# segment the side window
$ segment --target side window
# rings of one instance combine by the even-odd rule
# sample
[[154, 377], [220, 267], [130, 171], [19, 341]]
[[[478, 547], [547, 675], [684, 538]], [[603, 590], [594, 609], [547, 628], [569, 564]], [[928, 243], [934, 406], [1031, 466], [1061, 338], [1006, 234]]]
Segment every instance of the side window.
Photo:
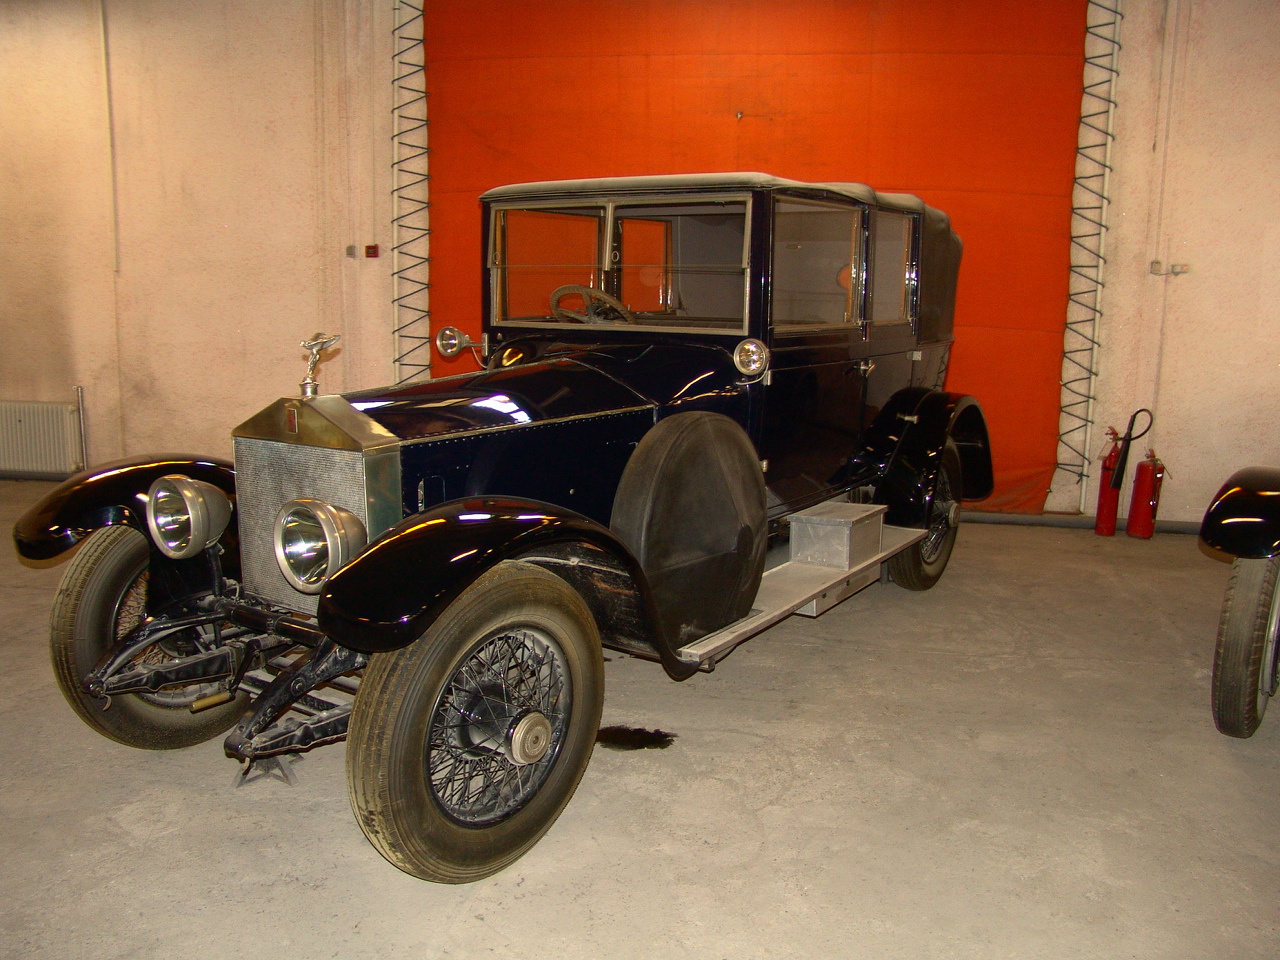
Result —
[[779, 199], [775, 206], [772, 276], [772, 316], [776, 328], [859, 323], [862, 319], [862, 293], [864, 278], [862, 274], [863, 210], [858, 207], [844, 207]]
[[873, 325], [910, 323], [914, 299], [915, 277], [913, 258], [913, 218], [907, 214], [878, 210], [875, 215], [872, 226], [871, 289], [870, 320]]

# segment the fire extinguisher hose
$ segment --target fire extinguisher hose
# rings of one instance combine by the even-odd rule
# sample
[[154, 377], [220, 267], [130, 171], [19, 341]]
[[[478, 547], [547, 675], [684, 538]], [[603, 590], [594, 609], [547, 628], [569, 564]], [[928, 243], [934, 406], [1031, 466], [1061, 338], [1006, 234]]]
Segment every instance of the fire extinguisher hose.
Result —
[[[1146, 408], [1139, 408], [1130, 417], [1126, 431], [1121, 438], [1118, 458], [1110, 480], [1110, 487], [1115, 490], [1120, 490], [1122, 486], [1131, 444], [1135, 441], [1142, 438], [1151, 430], [1154, 420], [1152, 412]], [[1140, 433], [1134, 434], [1135, 423], [1139, 415], [1145, 413], [1148, 417], [1148, 424]]]

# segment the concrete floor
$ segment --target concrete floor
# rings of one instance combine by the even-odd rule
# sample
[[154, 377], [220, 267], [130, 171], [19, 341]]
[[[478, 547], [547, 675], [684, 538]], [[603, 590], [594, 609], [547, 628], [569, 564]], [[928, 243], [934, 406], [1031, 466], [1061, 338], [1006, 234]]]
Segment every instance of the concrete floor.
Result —
[[[597, 751], [577, 795], [549, 835], [526, 857], [498, 876], [463, 888], [426, 884], [395, 871], [364, 840], [347, 807], [342, 746], [318, 749], [296, 764], [297, 785], [266, 777], [236, 788], [237, 768], [214, 742], [176, 753], [137, 752], [97, 737], [72, 714], [55, 687], [47, 657], [47, 618], [61, 569], [30, 569], [0, 549], [0, 825], [6, 848], [0, 879], [0, 956], [67, 960], [158, 957], [599, 958], [1255, 958], [1274, 956], [1280, 905], [1280, 715], [1269, 716], [1251, 741], [1230, 740], [1213, 730], [1208, 704], [1213, 635], [1228, 568], [1201, 555], [1192, 536], [1101, 540], [1088, 531], [967, 524], [941, 584], [924, 595], [877, 584], [815, 621], [794, 617], [740, 648], [714, 672], [677, 685], [648, 663], [615, 657], [607, 665], [606, 723], [660, 728], [678, 735], [668, 750]], [[4, 530], [47, 485], [0, 482], [0, 523]]]

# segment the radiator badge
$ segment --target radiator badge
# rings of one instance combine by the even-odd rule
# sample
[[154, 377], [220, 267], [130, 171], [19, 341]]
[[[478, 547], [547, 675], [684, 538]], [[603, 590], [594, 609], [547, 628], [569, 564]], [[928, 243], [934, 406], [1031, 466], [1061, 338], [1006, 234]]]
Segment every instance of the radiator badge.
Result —
[[291, 406], [286, 408], [286, 429], [288, 433], [297, 435], [298, 431], [298, 410]]
[[315, 370], [320, 358], [321, 352], [331, 347], [340, 340], [340, 335], [328, 335], [317, 331], [309, 340], [301, 342], [300, 346], [309, 351], [310, 355], [308, 362], [306, 378], [301, 382], [301, 394], [303, 398], [312, 398], [318, 396], [318, 383], [315, 377]]

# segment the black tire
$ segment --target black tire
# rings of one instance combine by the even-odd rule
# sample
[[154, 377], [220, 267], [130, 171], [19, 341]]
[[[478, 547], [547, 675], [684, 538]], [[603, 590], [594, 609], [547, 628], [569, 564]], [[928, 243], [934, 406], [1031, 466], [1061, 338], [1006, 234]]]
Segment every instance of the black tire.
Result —
[[700, 411], [678, 414], [662, 420], [645, 435], [628, 462], [615, 497], [610, 526], [641, 564], [651, 589], [665, 635], [677, 644], [688, 643], [749, 614], [763, 575], [767, 546], [766, 490], [759, 459], [749, 438], [736, 422], [720, 414]]
[[598, 629], [583, 599], [559, 577], [529, 563], [504, 562], [479, 579], [415, 643], [399, 650], [374, 655], [364, 674], [352, 714], [347, 743], [348, 789], [355, 817], [369, 840], [390, 863], [414, 877], [448, 883], [472, 882], [499, 871], [527, 852], [549, 829], [571, 798], [589, 762], [600, 720], [603, 698], [603, 661]]
[[925, 538], [893, 556], [888, 562], [888, 570], [893, 581], [904, 588], [914, 590], [927, 590], [936, 584], [945, 570], [954, 546], [959, 527], [959, 498], [963, 489], [960, 458], [954, 443], [949, 439], [945, 446], [930, 501], [929, 524]]
[[[69, 704], [88, 725], [106, 737], [129, 746], [147, 749], [176, 749], [204, 742], [228, 730], [239, 718], [248, 699], [243, 697], [192, 715], [190, 702], [218, 690], [215, 684], [197, 684], [146, 694], [125, 694], [106, 699], [92, 698], [83, 688], [84, 680], [118, 638], [134, 627], [145, 613], [150, 549], [144, 536], [130, 527], [114, 526], [95, 531], [77, 552], [64, 575], [51, 616], [51, 658], [57, 682]], [[142, 652], [139, 661], [178, 655], [181, 651], [163, 641]]]
[[1280, 592], [1276, 589], [1280, 574], [1280, 559], [1241, 559], [1235, 559], [1225, 596], [1218, 631], [1212, 679], [1212, 707], [1215, 724], [1220, 732], [1233, 737], [1248, 738], [1256, 731], [1277, 685], [1278, 628], [1280, 624]]

